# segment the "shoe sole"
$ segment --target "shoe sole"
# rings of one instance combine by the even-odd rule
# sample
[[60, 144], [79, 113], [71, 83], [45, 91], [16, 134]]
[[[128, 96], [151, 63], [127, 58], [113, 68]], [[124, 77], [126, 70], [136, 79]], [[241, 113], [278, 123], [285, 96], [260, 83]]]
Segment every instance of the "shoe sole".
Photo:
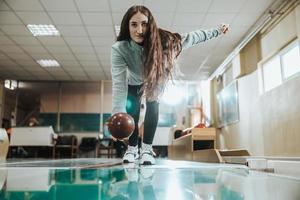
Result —
[[134, 163], [139, 159], [135, 159], [135, 161], [131, 162], [128, 160], [123, 160], [123, 163], [126, 164], [130, 163]]
[[145, 161], [141, 164], [144, 165], [152, 165], [154, 164], [149, 161]]

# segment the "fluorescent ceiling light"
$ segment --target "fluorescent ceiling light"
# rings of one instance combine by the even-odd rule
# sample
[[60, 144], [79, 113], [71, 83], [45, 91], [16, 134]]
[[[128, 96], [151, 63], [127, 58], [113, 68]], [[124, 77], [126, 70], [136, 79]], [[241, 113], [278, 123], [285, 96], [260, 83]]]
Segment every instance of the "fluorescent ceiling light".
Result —
[[13, 89], [17, 88], [18, 84], [16, 80], [5, 80], [5, 88], [6, 88], [10, 90], [15, 90]]
[[39, 64], [43, 67], [59, 67], [60, 65], [56, 60], [46, 59], [40, 59], [42, 60], [37, 60], [38, 65]]
[[59, 31], [54, 27], [56, 26], [49, 24], [51, 25], [40, 25], [32, 24], [28, 24], [27, 27], [29, 30], [33, 35], [34, 36], [58, 36], [60, 35]]
[[115, 32], [116, 36], [118, 36], [120, 31], [120, 26], [119, 25], [115, 25]]

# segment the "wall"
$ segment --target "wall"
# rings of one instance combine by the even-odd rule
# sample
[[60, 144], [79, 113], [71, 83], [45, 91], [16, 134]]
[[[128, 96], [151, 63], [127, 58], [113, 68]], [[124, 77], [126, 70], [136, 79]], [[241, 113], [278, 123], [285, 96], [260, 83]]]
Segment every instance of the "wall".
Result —
[[4, 84], [2, 80], [0, 78], [0, 119], [2, 119], [4, 107]]
[[[243, 65], [246, 75], [238, 79], [239, 101], [239, 109], [240, 119], [238, 123], [229, 125], [219, 130], [218, 140], [217, 144], [220, 149], [236, 149], [240, 148], [249, 150], [252, 155], [267, 156], [300, 156], [300, 100], [300, 93], [298, 92], [300, 83], [300, 75], [283, 83], [282, 85], [268, 92], [261, 95], [258, 90], [258, 77], [257, 66], [258, 62], [267, 59], [272, 55], [277, 52], [285, 46], [293, 39], [297, 37], [300, 38], [300, 6], [290, 13], [267, 34], [260, 36], [259, 35], [248, 44], [241, 52], [244, 56]], [[214, 88], [214, 95], [219, 90], [216, 79], [213, 79]], [[215, 101], [213, 110], [216, 112], [216, 104]]]
[[[101, 101], [100, 96], [101, 83], [61, 83], [61, 105], [60, 103], [61, 108], [60, 112], [67, 113], [100, 113], [100, 105]], [[45, 88], [41, 91], [41, 112], [47, 113], [52, 112], [58, 112], [58, 105], [59, 89], [60, 87], [58, 83], [39, 83], [41, 84], [45, 84]], [[111, 105], [107, 105], [108, 108], [111, 108]]]

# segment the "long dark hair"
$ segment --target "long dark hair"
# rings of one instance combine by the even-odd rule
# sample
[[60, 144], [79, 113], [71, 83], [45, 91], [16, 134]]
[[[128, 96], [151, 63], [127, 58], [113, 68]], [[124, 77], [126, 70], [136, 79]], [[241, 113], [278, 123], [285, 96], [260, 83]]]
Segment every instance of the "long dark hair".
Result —
[[143, 54], [144, 74], [145, 78], [142, 90], [145, 91], [146, 98], [150, 101], [152, 100], [156, 100], [163, 91], [167, 82], [171, 77], [171, 73], [174, 66], [174, 62], [177, 57], [180, 53], [182, 49], [181, 44], [181, 36], [177, 33], [172, 33], [168, 31], [158, 28], [155, 21], [153, 16], [149, 9], [144, 6], [138, 5], [137, 6], [133, 6], [128, 9], [123, 18], [121, 23], [120, 32], [117, 38], [117, 41], [130, 40], [129, 21], [133, 15], [139, 12], [143, 14], [148, 17], [148, 24], [147, 31], [144, 37], [143, 46], [144, 47]]

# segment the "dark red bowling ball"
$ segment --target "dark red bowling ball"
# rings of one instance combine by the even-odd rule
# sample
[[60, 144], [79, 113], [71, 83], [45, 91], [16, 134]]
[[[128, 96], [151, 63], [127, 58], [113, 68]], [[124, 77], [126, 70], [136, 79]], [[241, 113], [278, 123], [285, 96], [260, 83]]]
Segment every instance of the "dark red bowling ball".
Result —
[[129, 114], [125, 113], [117, 113], [115, 114], [109, 118], [108, 123], [107, 122], [108, 129], [112, 136], [117, 139], [121, 139], [128, 138], [133, 132], [135, 128], [135, 125], [134, 120]]

